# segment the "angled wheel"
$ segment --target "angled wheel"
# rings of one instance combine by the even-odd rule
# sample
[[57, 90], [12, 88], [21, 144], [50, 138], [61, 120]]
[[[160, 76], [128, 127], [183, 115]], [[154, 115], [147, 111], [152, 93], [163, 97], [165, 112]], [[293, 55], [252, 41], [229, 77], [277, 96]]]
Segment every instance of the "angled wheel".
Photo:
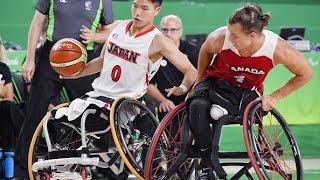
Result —
[[248, 105], [244, 113], [243, 124], [243, 130], [245, 143], [249, 158], [260, 180], [261, 179], [299, 179], [297, 180], [303, 179], [303, 171], [300, 152], [296, 141], [287, 123], [281, 114], [275, 109], [268, 112], [263, 112], [261, 108], [261, 100], [255, 100]]
[[[146, 161], [145, 170], [145, 176], [147, 180], [156, 179], [164, 179], [168, 178], [179, 179], [184, 180], [189, 178], [194, 170], [194, 160], [189, 159], [185, 156], [181, 158], [182, 160], [176, 168], [174, 165], [180, 152], [181, 146], [181, 133], [184, 132], [189, 132], [188, 128], [186, 131], [182, 127], [183, 121], [186, 114], [185, 108], [185, 104], [181, 102], [181, 104], [167, 114], [167, 115], [162, 121], [156, 131], [151, 144], [148, 151], [148, 156]], [[186, 138], [189, 143], [192, 139], [188, 133], [187, 133]]]
[[[30, 179], [37, 179], [42, 177], [45, 175], [53, 179], [91, 179], [92, 175], [89, 166], [93, 165], [98, 166], [108, 167], [112, 169], [114, 165], [113, 163], [118, 159], [119, 155], [116, 151], [109, 148], [97, 146], [98, 144], [105, 143], [104, 134], [102, 134], [98, 140], [95, 135], [85, 135], [84, 143], [82, 141], [81, 134], [81, 130], [75, 125], [54, 119], [50, 110], [39, 124], [34, 134], [30, 145], [28, 157], [28, 170]], [[68, 104], [63, 104], [53, 108], [55, 110]], [[83, 143], [87, 145], [84, 149]], [[89, 120], [95, 120], [94, 118]]]
[[[33, 172], [33, 167], [34, 163], [48, 160], [49, 163], [49, 155], [50, 159], [61, 158], [67, 158], [70, 156], [79, 156], [77, 150], [81, 149], [81, 137], [80, 133], [73, 129], [67, 126], [63, 126], [61, 123], [53, 125], [54, 126], [49, 125], [47, 130], [48, 134], [44, 133], [43, 125], [46, 119], [54, 119], [50, 110], [45, 116], [39, 124], [33, 136], [30, 146], [28, 156], [28, 170], [30, 179], [44, 179], [42, 178], [51, 179], [91, 179], [85, 172], [86, 167], [78, 164], [71, 164], [57, 165], [52, 169], [53, 166], [48, 165], [44, 168], [40, 168], [35, 172]], [[52, 151], [48, 153], [48, 142], [50, 141]], [[67, 103], [58, 106], [54, 108], [54, 110], [67, 105]], [[51, 135], [47, 137], [51, 140], [46, 141], [46, 137], [49, 133]], [[56, 125], [58, 125], [58, 129]]]
[[110, 116], [110, 125], [113, 138], [118, 151], [124, 162], [127, 166], [130, 171], [139, 179], [144, 179], [144, 165], [148, 148], [151, 141], [153, 135], [158, 125], [158, 122], [151, 111], [142, 103], [134, 99], [128, 98], [118, 98], [113, 104], [111, 109]]

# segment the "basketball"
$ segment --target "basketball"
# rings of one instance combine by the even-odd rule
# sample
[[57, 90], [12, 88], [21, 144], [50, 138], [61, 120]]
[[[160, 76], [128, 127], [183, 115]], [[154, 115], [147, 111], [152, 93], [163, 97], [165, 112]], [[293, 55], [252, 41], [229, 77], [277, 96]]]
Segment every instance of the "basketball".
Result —
[[87, 59], [87, 52], [84, 46], [78, 41], [74, 39], [70, 38], [65, 38], [56, 42], [51, 49], [49, 57], [50, 63], [53, 68], [57, 73], [62, 75], [65, 76], [70, 76], [75, 75], [80, 72], [84, 67], [86, 65]]

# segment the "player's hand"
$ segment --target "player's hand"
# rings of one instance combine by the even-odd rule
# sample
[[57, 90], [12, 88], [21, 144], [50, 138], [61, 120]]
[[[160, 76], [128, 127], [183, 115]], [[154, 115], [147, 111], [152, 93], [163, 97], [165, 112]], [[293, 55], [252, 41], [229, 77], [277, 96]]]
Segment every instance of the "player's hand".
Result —
[[88, 28], [86, 26], [82, 25], [82, 28], [80, 30], [81, 32], [80, 37], [85, 40], [82, 41], [82, 43], [87, 44], [91, 42], [95, 42], [95, 39], [96, 33], [92, 31]]
[[178, 87], [174, 86], [174, 87], [167, 89], [164, 90], [168, 93], [167, 96], [168, 97], [170, 97], [173, 93], [173, 95], [178, 96], [185, 94], [184, 93], [183, 89], [180, 87]]
[[278, 99], [276, 97], [272, 96], [262, 96], [261, 101], [262, 99], [262, 108], [264, 111], [268, 111], [273, 109], [278, 101]]
[[168, 99], [163, 100], [165, 101], [160, 102], [159, 107], [159, 112], [168, 112], [175, 108], [175, 104], [171, 101]]
[[35, 65], [34, 61], [29, 61], [27, 60], [23, 63], [22, 68], [22, 74], [23, 78], [26, 83], [30, 83], [33, 77], [35, 69]]
[[79, 73], [77, 73], [72, 75], [66, 76], [60, 74], [59, 77], [61, 79], [75, 79], [79, 78]]

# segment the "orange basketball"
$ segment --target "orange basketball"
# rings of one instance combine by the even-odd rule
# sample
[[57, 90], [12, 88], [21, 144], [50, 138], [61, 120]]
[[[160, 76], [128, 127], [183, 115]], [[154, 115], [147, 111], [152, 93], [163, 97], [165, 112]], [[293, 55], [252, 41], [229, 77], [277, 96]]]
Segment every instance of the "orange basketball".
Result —
[[62, 75], [65, 76], [70, 76], [74, 75], [78, 73], [83, 69], [86, 64], [87, 60], [87, 52], [84, 46], [78, 41], [74, 39], [70, 38], [66, 38], [60, 40], [55, 43], [51, 49], [49, 57], [50, 63], [53, 68], [57, 73]]

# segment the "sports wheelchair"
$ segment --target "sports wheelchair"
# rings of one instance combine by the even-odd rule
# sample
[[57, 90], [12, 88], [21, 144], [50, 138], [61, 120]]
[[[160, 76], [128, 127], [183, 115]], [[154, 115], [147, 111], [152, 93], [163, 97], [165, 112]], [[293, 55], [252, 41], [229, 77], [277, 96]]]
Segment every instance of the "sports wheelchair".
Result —
[[144, 173], [144, 166], [147, 150], [153, 135], [158, 125], [158, 122], [149, 109], [140, 101], [126, 97], [122, 97], [104, 105], [111, 107], [109, 111], [104, 108], [99, 108], [95, 105], [90, 105], [83, 113], [80, 117], [73, 121], [68, 121], [67, 118], [63, 119], [55, 119], [54, 115], [57, 109], [67, 106], [69, 104], [61, 104], [46, 114], [37, 128], [33, 136], [29, 150], [28, 159], [28, 170], [30, 179], [92, 179], [92, 175], [90, 166], [94, 166], [102, 168], [110, 168], [115, 175], [118, 175], [124, 171], [124, 168], [128, 168], [138, 179], [143, 179]]
[[[283, 117], [276, 109], [266, 112], [262, 111], [261, 104], [261, 100], [257, 99], [249, 103], [245, 109], [243, 118], [230, 115], [224, 115], [212, 125], [214, 135], [211, 159], [211, 163], [217, 179], [239, 179], [244, 175], [249, 179], [299, 179], [303, 179], [303, 171], [301, 157], [297, 143], [288, 125]], [[189, 129], [189, 124], [186, 118], [187, 115], [185, 103], [182, 103], [169, 113], [160, 124], [155, 133], [151, 144], [148, 150], [148, 155], [145, 167], [145, 174], [146, 180], [161, 179], [198, 179], [201, 170], [200, 151], [196, 149], [192, 135]], [[219, 147], [222, 127], [222, 125], [237, 124], [242, 125], [243, 135], [246, 152], [225, 152], [219, 151]], [[240, 166], [236, 172], [231, 173], [232, 177], [225, 172], [226, 166]], [[253, 167], [254, 170], [249, 170]]]

